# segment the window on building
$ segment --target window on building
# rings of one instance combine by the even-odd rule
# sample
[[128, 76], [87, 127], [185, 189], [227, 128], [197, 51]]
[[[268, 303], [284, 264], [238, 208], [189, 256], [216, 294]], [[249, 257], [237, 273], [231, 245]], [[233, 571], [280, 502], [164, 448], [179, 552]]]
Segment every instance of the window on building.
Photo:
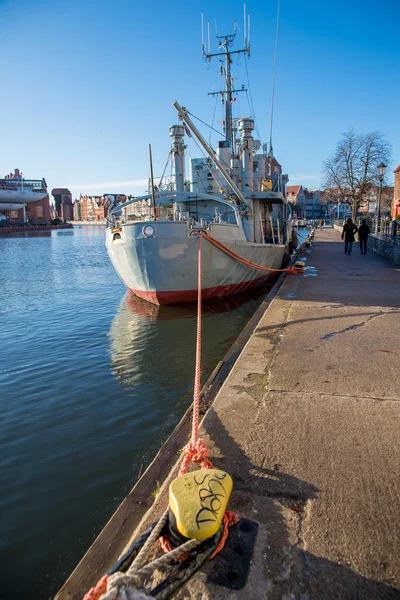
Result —
[[36, 216], [39, 217], [43, 217], [43, 208], [40, 204], [39, 206], [36, 206]]

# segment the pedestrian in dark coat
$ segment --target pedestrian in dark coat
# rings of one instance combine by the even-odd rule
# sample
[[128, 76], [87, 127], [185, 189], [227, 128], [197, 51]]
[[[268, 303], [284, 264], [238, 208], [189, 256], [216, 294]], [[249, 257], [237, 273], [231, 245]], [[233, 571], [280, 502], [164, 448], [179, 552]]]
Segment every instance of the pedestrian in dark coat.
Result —
[[363, 219], [361, 224], [358, 230], [358, 234], [361, 254], [367, 255], [366, 254], [368, 235], [371, 233], [370, 228], [367, 224], [365, 219]]
[[345, 254], [351, 255], [352, 249], [352, 245], [355, 239], [354, 234], [359, 230], [353, 222], [351, 218], [348, 218], [346, 224], [344, 225], [341, 238], [345, 240]]

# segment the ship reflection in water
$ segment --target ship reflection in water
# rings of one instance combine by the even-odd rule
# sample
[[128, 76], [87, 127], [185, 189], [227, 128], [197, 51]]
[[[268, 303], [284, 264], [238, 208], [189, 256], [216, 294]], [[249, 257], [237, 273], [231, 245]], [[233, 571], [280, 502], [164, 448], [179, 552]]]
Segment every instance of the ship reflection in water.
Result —
[[[130, 388], [133, 392], [135, 408], [143, 419], [145, 414], [152, 415], [152, 420], [157, 420], [156, 412], [164, 425], [170, 427], [176, 423], [191, 400], [193, 386], [196, 338], [197, 303], [161, 306], [151, 304], [128, 292], [123, 299], [110, 330], [110, 350], [113, 374], [124, 387]], [[221, 360], [269, 291], [272, 286], [265, 286], [254, 291], [202, 302], [202, 382], [204, 383], [218, 363]]]
[[[186, 303], [180, 303], [179, 306], [175, 305], [156, 305], [143, 300], [133, 293], [128, 292], [125, 298], [131, 312], [146, 319], [155, 320], [175, 320], [177, 319], [197, 317], [197, 303], [192, 302]], [[251, 306], [259, 304], [258, 299], [262, 300], [272, 287], [272, 285], [267, 285], [256, 289], [251, 292], [245, 292], [219, 298], [210, 299], [202, 301], [202, 316], [206, 317], [212, 314], [231, 312], [249, 303], [251, 312]]]

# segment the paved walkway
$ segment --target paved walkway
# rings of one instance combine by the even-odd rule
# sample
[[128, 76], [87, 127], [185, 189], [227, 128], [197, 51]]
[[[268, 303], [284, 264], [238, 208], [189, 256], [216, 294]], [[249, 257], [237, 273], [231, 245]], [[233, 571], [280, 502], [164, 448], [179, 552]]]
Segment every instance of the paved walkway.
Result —
[[[357, 600], [400, 599], [400, 296], [400, 268], [372, 254], [361, 256], [356, 245], [351, 256], [344, 255], [344, 246], [335, 230], [316, 231], [315, 242], [306, 257], [307, 266], [304, 275], [287, 277], [239, 357], [204, 420], [202, 433], [210, 449], [212, 462], [232, 475], [235, 487], [228, 507], [238, 512], [241, 518], [239, 525], [232, 529], [225, 549], [200, 572], [175, 596], [180, 599]], [[144, 530], [166, 507], [169, 481], [178, 473], [176, 466], [163, 485], [152, 510], [144, 517], [140, 529]], [[85, 577], [98, 578], [104, 571], [98, 559], [98, 573], [93, 573], [87, 560], [73, 578], [73, 585], [65, 587], [59, 598], [80, 598], [72, 591]]]
[[[204, 421], [204, 432], [215, 466], [227, 470], [234, 479], [234, 490], [229, 507], [256, 524], [255, 543], [246, 585], [240, 590], [229, 589], [225, 583], [240, 587], [239, 563], [246, 563], [246, 534], [240, 544], [227, 546], [226, 554], [195, 576], [176, 598], [361, 599], [400, 599], [400, 389], [399, 380], [400, 346], [400, 269], [374, 255], [361, 256], [356, 245], [351, 256], [346, 256], [339, 234], [332, 230], [316, 231], [315, 243], [307, 256], [307, 268], [304, 276], [287, 277], [234, 367]], [[219, 566], [226, 579], [216, 576]], [[235, 553], [243, 556], [235, 563]]]

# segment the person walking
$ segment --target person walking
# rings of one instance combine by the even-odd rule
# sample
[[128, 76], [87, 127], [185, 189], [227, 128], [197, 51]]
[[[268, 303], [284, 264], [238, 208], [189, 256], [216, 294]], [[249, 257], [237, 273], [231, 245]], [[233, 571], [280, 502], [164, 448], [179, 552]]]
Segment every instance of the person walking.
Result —
[[348, 218], [343, 228], [341, 237], [343, 241], [344, 238], [345, 244], [345, 248], [344, 250], [345, 254], [351, 255], [353, 242], [354, 242], [354, 234], [359, 230], [353, 222], [351, 218]]
[[324, 219], [321, 219], [320, 222], [320, 229], [322, 232], [324, 224]]
[[367, 244], [368, 236], [371, 232], [370, 228], [367, 224], [365, 219], [363, 219], [361, 224], [358, 230], [358, 235], [360, 247], [360, 253], [364, 255], [366, 255]]

